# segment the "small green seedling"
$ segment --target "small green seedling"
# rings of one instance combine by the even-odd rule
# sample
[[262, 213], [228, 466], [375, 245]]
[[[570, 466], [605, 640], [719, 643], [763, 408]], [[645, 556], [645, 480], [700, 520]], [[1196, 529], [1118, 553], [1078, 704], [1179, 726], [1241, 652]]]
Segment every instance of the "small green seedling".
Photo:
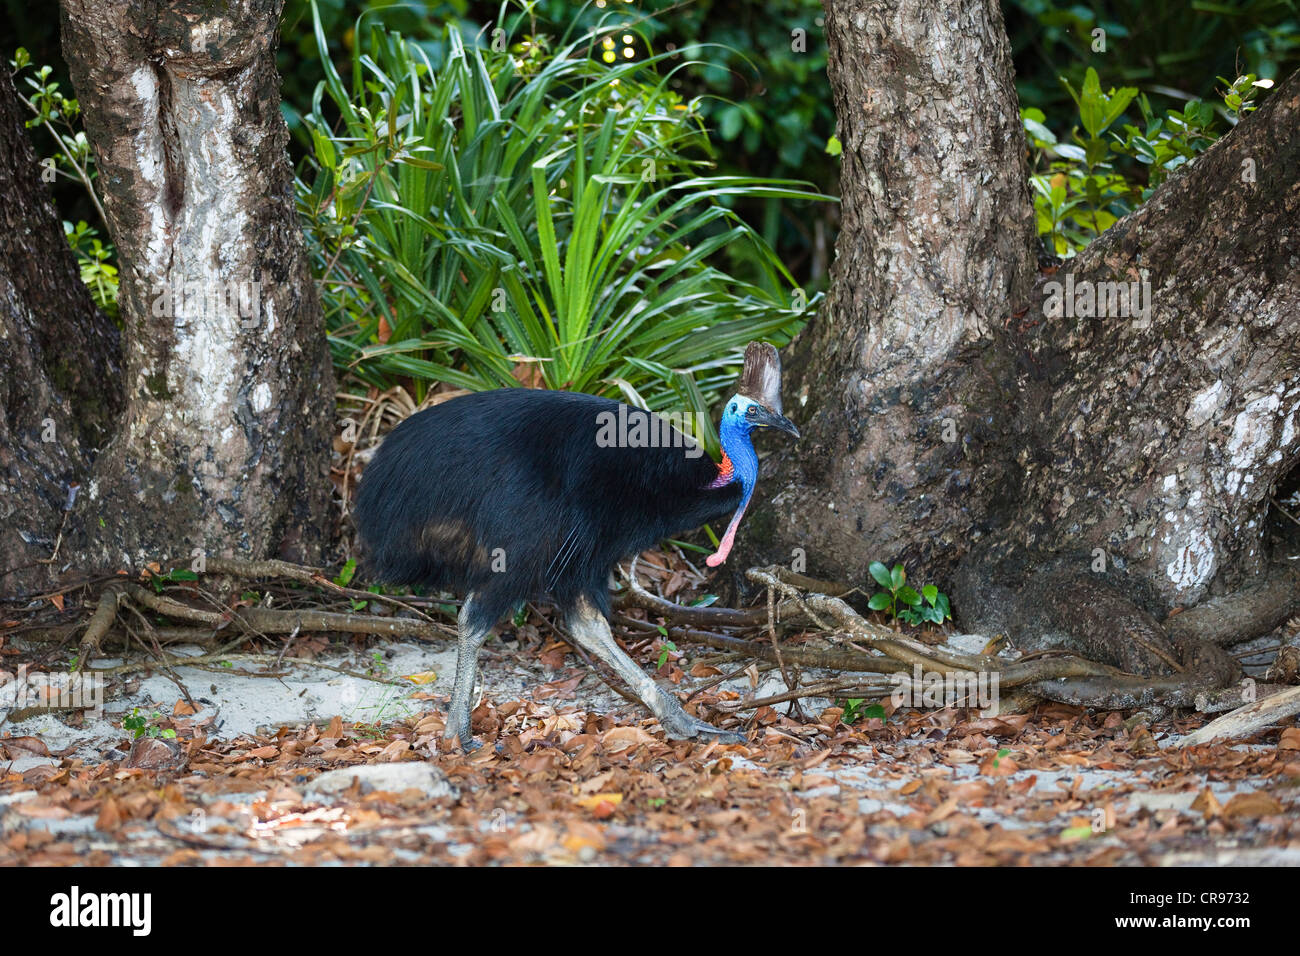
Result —
[[163, 729], [156, 726], [151, 722], [164, 719], [161, 713], [154, 711], [148, 718], [141, 714], [138, 708], [133, 708], [131, 714], [123, 717], [123, 729], [132, 734], [134, 739], [140, 739], [144, 737], [173, 739], [177, 736], [175, 730], [170, 728]]
[[846, 725], [851, 725], [859, 720], [877, 718], [883, 720], [888, 718], [881, 704], [874, 704], [864, 707], [865, 699], [846, 699], [844, 703], [843, 712], [840, 719]]
[[894, 618], [915, 626], [927, 623], [939, 625], [951, 618], [950, 600], [933, 585], [924, 585], [919, 593], [907, 584], [907, 576], [902, 564], [896, 564], [892, 571], [880, 562], [873, 562], [869, 567], [869, 573], [883, 589], [872, 596], [867, 605], [873, 610], [886, 611]]

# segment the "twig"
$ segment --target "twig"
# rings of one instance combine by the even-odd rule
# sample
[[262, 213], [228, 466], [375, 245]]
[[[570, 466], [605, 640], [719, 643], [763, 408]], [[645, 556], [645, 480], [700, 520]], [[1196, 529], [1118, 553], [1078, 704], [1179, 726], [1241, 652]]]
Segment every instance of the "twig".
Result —
[[1300, 526], [1300, 520], [1281, 504], [1276, 497], [1270, 496], [1269, 501], [1286, 517], [1299, 526]]
[[[149, 648], [135, 633], [128, 623], [123, 620], [122, 625], [129, 635], [139, 642], [148, 651], [155, 654], [160, 661], [165, 661], [166, 656], [154, 636], [151, 622], [136, 608], [127, 602], [126, 606], [142, 623], [146, 633], [153, 642], [153, 647]], [[199, 709], [184, 683], [171, 667], [164, 662], [161, 666], [165, 676], [176, 685], [189, 705], [196, 710]]]
[[436, 628], [439, 623], [409, 603], [393, 596], [355, 589], [337, 584], [326, 576], [322, 570], [279, 560], [254, 560], [218, 557], [210, 557], [205, 560], [205, 573], [214, 573], [253, 578], [270, 577], [280, 577], [320, 586], [346, 597], [377, 601], [407, 610]]
[[[674, 622], [705, 627], [762, 627], [767, 620], [766, 609], [760, 608], [742, 609], [703, 607], [685, 607], [650, 593], [637, 580], [635, 572], [638, 559], [634, 558], [626, 575], [629, 587], [622, 601], [615, 604], [630, 602]], [[782, 602], [777, 618], [783, 620], [797, 612], [797, 607]]]
[[753, 709], [785, 702], [816, 697], [838, 698], [851, 697], [859, 697], [865, 699], [879, 699], [887, 697], [896, 689], [895, 685], [862, 685], [843, 681], [830, 680], [819, 683], [807, 685], [763, 698], [748, 698], [737, 701], [720, 701], [715, 706], [721, 710], [736, 710]]
[[[775, 626], [775, 590], [770, 587], [766, 589], [768, 622], [768, 631], [776, 658], [777, 664], [788, 691], [794, 691], [798, 681], [791, 678], [782, 655], [779, 641]], [[804, 716], [796, 698], [793, 702], [789, 715], [802, 721]]]
[[[744, 665], [729, 673], [722, 674], [697, 688], [688, 695], [687, 702], [697, 695], [717, 685], [738, 677], [747, 672], [752, 665], [752, 661], [747, 661]], [[760, 673], [772, 670], [776, 666], [768, 662], [764, 667], [758, 669]]]
[[[587, 665], [589, 670], [597, 676], [608, 687], [624, 699], [634, 704], [641, 704], [642, 702], [626, 688], [610, 681], [599, 666], [589, 657], [585, 651], [567, 632], [563, 627], [553, 620], [550, 624], [552, 630], [562, 638], [584, 661]], [[529, 607], [541, 616], [535, 607], [530, 602]]]
[[153, 594], [138, 585], [131, 585], [127, 592], [132, 599], [168, 616], [203, 623], [219, 630], [235, 622], [265, 634], [290, 633], [297, 628], [307, 631], [336, 631], [394, 637], [413, 637], [430, 641], [446, 640], [448, 628], [411, 618], [380, 618], [368, 615], [304, 610], [279, 610], [263, 608], [247, 608], [236, 610], [208, 611], [185, 604], [163, 595]]

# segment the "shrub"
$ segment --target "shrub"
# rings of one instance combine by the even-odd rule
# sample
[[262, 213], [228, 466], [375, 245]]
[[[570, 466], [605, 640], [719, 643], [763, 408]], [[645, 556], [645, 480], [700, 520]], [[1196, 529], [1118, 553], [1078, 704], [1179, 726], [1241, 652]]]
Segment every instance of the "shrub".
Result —
[[[1165, 179], [1205, 150], [1218, 138], [1218, 113], [1235, 125], [1239, 117], [1255, 108], [1254, 98], [1273, 83], [1248, 73], [1231, 82], [1220, 77], [1222, 107], [1192, 99], [1181, 108], [1157, 116], [1146, 96], [1133, 86], [1103, 91], [1097, 72], [1089, 67], [1079, 91], [1062, 79], [1078, 110], [1079, 123], [1067, 138], [1059, 138], [1046, 126], [1043, 112], [1033, 108], [1022, 109], [1022, 120], [1032, 153], [1030, 185], [1035, 207], [1038, 233], [1057, 256], [1068, 257], [1077, 253], [1122, 216], [1144, 202]], [[1141, 126], [1126, 122], [1115, 131], [1135, 100], [1141, 115]]]
[[[445, 58], [435, 63], [426, 48], [372, 22], [357, 27], [348, 86], [332, 66], [318, 19], [317, 38], [325, 78], [306, 117], [313, 145], [300, 185], [300, 202], [323, 291], [336, 361], [373, 386], [388, 387], [402, 379], [476, 389], [518, 385], [521, 378], [548, 387], [619, 395], [648, 408], [705, 411], [709, 399], [733, 381], [745, 342], [758, 337], [782, 343], [803, 323], [808, 304], [768, 245], [722, 203], [727, 197], [771, 195], [806, 202], [823, 198], [794, 182], [708, 174], [711, 151], [694, 103], [683, 102], [656, 70], [663, 56], [606, 67], [594, 56], [600, 33], [592, 31], [552, 51], [544, 38], [467, 44], [455, 24], [445, 29]], [[720, 248], [748, 244], [766, 275], [762, 285], [729, 274], [713, 264]], [[338, 114], [337, 128], [327, 118], [326, 107]]]

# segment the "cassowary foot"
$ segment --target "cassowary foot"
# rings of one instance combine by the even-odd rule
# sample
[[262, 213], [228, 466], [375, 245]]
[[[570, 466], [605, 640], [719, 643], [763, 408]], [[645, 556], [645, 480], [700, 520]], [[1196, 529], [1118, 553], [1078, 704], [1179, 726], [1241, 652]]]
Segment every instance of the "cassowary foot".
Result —
[[453, 741], [459, 744], [460, 749], [466, 754], [471, 753], [481, 748], [484, 745], [468, 733], [461, 734], [456, 731], [454, 725], [449, 723], [447, 728], [443, 735], [444, 740]]
[[468, 754], [480, 748], [482, 744], [473, 737], [471, 729], [471, 719], [468, 707], [460, 707], [453, 701], [447, 712], [446, 723], [443, 738], [449, 741], [456, 741], [464, 753]]
[[748, 738], [744, 734], [734, 731], [720, 728], [682, 712], [678, 715], [673, 715], [667, 718], [660, 716], [660, 722], [669, 738], [674, 739], [693, 739], [699, 737], [715, 737], [723, 744], [749, 744]]

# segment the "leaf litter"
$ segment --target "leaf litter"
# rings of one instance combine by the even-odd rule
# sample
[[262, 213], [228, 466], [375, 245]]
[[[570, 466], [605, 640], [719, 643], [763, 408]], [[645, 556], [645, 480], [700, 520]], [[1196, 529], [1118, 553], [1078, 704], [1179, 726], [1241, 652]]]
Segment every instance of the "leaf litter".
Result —
[[[1246, 738], [1178, 749], [1165, 745], [1205, 723], [1204, 714], [1142, 722], [1126, 714], [1043, 704], [1027, 713], [984, 716], [971, 709], [895, 710], [890, 701], [847, 724], [844, 701], [813, 699], [736, 711], [743, 692], [755, 697], [774, 672], [712, 663], [702, 648], [677, 648], [653, 635], [626, 640], [628, 651], [666, 686], [690, 692], [686, 709], [705, 720], [745, 730], [749, 745], [667, 740], [655, 720], [622, 699], [536, 613], [488, 646], [482, 668], [486, 697], [473, 712], [473, 730], [484, 747], [464, 755], [441, 740], [454, 651], [422, 645], [354, 642], [351, 654], [405, 683], [381, 687], [287, 662], [268, 677], [187, 669], [130, 681], [118, 696], [149, 719], [139, 738], [108, 716], [92, 725], [78, 714], [48, 714], [0, 726], [0, 865], [485, 865], [546, 864], [690, 865], [1153, 865], [1165, 863], [1300, 863], [1300, 730], [1292, 721]], [[688, 590], [690, 574], [650, 559], [646, 573], [666, 591]], [[295, 657], [326, 659], [339, 645], [305, 635], [294, 644]], [[212, 694], [178, 694], [174, 676]], [[8, 670], [17, 660], [12, 641], [1, 650]], [[240, 696], [245, 685], [256, 687], [255, 708]]]

